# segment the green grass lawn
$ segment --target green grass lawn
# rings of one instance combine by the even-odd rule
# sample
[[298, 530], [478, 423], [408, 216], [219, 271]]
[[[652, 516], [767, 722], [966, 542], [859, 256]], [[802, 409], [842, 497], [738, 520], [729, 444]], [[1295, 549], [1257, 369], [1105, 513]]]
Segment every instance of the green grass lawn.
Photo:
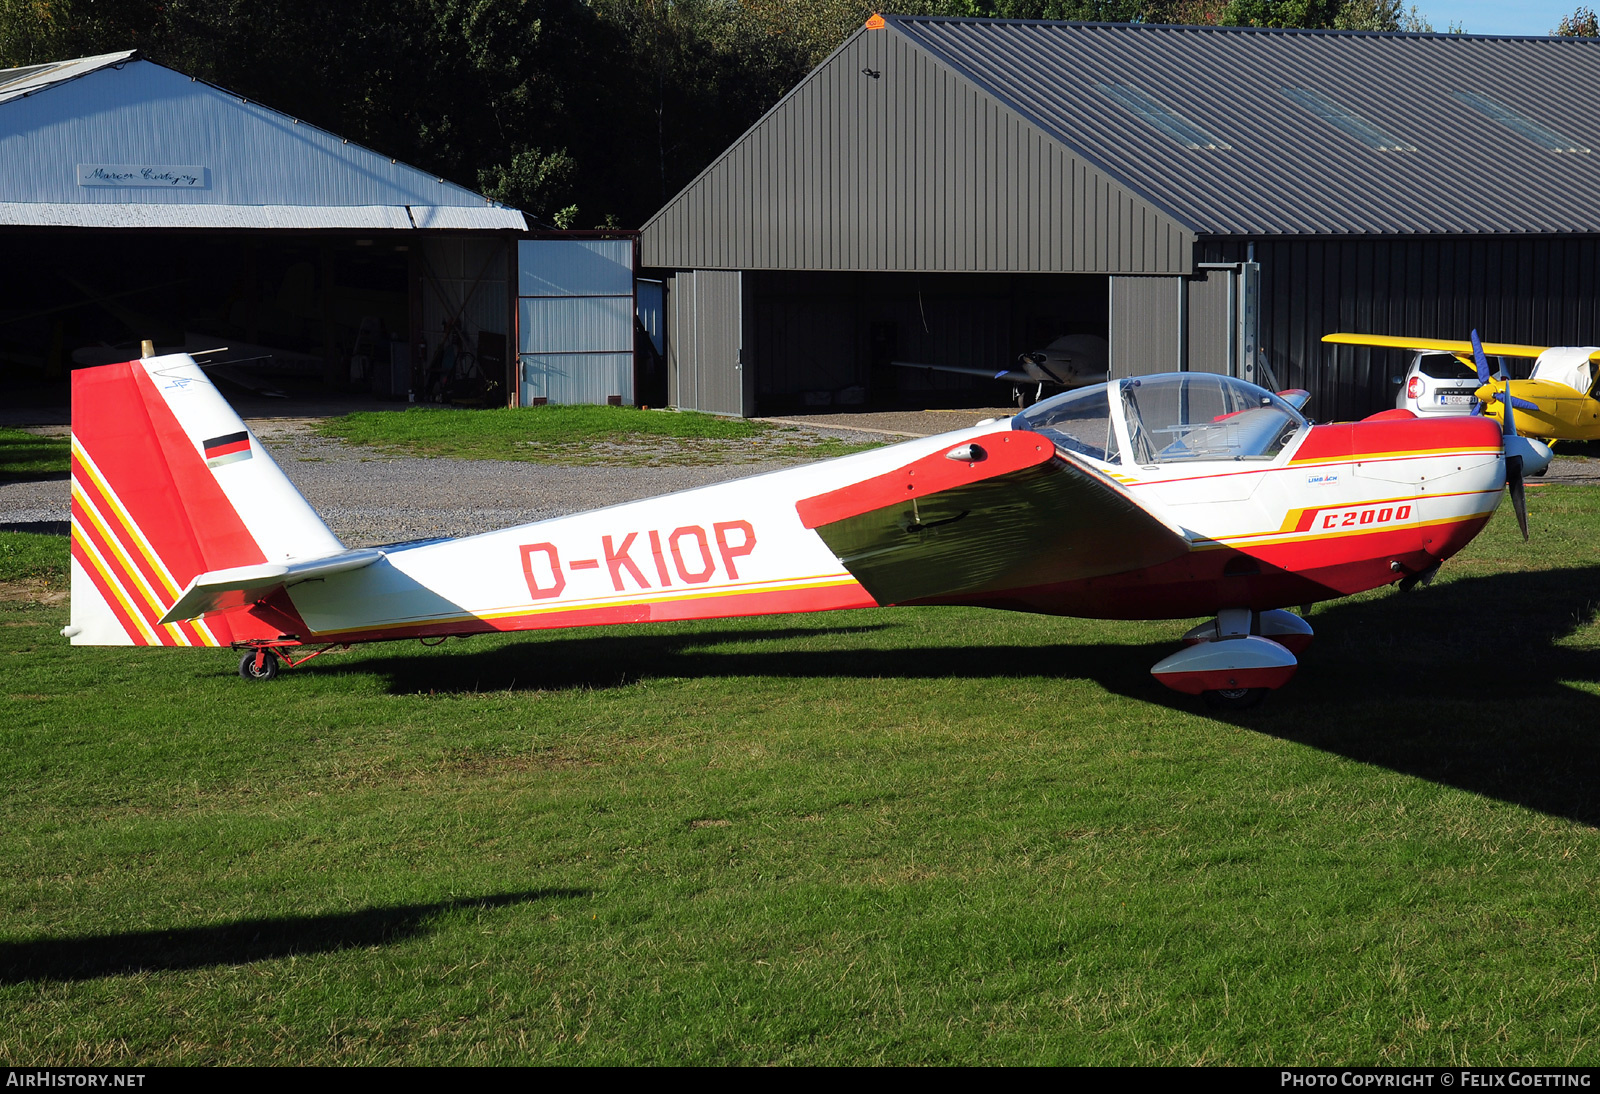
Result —
[[1147, 676], [1187, 625], [1104, 623], [953, 609], [888, 610], [360, 647], [259, 685], [239, 680], [228, 651], [71, 649], [57, 634], [66, 608], [14, 601], [0, 608], [0, 1060], [32, 1064], [278, 1063], [1595, 1063], [1600, 1000], [1600, 564], [1600, 489], [1540, 486], [1530, 491], [1534, 542], [1524, 548], [1508, 512], [1429, 588], [1319, 605], [1300, 675], [1256, 712], [1217, 719]]
[[68, 580], [67, 541], [63, 536], [29, 533], [9, 533], [0, 533], [0, 582], [32, 582], [66, 588]]
[[34, 478], [46, 475], [66, 473], [69, 469], [70, 443], [68, 436], [41, 437], [21, 429], [0, 427], [0, 480], [7, 478]]
[[722, 464], [746, 455], [753, 460], [785, 456], [823, 458], [869, 449], [875, 444], [849, 444], [792, 427], [688, 411], [641, 410], [636, 408], [576, 405], [480, 410], [408, 409], [402, 412], [358, 412], [320, 422], [321, 435], [402, 455], [511, 460], [571, 464]]

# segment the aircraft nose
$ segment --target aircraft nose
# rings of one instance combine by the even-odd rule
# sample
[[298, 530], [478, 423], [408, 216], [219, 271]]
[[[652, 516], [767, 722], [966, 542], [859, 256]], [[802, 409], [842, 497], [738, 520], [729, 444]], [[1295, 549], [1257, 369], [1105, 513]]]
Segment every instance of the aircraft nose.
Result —
[[1497, 390], [1502, 390], [1492, 381], [1481, 386], [1474, 391], [1474, 396], [1482, 405], [1482, 413], [1498, 420], [1504, 405], [1500, 400], [1495, 397]]
[[1553, 458], [1553, 453], [1549, 446], [1537, 439], [1520, 436], [1510, 436], [1503, 438], [1507, 457], [1521, 456], [1523, 460], [1523, 470], [1525, 475], [1535, 476], [1543, 472], [1549, 465]]

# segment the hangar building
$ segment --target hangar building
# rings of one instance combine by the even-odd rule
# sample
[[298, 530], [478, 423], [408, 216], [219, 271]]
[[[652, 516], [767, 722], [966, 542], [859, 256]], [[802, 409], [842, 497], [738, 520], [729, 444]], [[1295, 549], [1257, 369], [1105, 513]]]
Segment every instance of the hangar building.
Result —
[[61, 379], [72, 365], [127, 357], [145, 337], [165, 348], [229, 346], [232, 357], [404, 398], [413, 370], [451, 339], [478, 357], [491, 385], [508, 386], [515, 309], [515, 238], [527, 228], [522, 213], [253, 101], [142, 58], [134, 51], [0, 71], [0, 377], [13, 389], [39, 378]]
[[1151, 26], [874, 16], [641, 229], [641, 264], [666, 282], [667, 371], [674, 404], [732, 414], [773, 413], [812, 403], [995, 398], [993, 381], [888, 364], [892, 361], [1001, 368], [1063, 333], [1107, 336], [1113, 376], [1182, 368], [1253, 375], [1263, 355], [1282, 384], [1311, 388], [1317, 417], [1350, 417], [1392, 404], [1395, 354], [1319, 343], [1336, 329], [1463, 338], [1474, 327], [1493, 340], [1555, 344], [1600, 343], [1600, 82], [1600, 40]]

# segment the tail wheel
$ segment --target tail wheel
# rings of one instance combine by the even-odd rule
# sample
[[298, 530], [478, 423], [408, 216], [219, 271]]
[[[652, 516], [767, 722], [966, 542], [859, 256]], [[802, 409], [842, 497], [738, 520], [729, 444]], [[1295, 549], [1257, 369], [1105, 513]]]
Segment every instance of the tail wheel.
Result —
[[1249, 709], [1258, 705], [1267, 693], [1268, 689], [1260, 687], [1254, 688], [1236, 688], [1208, 690], [1202, 693], [1208, 707], [1215, 710], [1234, 711]]
[[244, 653], [239, 663], [239, 674], [246, 680], [268, 681], [274, 679], [279, 674], [280, 662], [276, 654], [266, 650], [249, 650]]

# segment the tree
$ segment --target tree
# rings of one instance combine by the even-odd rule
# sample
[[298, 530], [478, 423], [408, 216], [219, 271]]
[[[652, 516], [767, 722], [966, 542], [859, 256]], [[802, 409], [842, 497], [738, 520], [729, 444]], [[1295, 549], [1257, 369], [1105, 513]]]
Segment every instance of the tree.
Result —
[[529, 213], [563, 228], [571, 228], [579, 210], [572, 201], [577, 164], [563, 148], [548, 153], [536, 146], [515, 152], [509, 162], [479, 169], [479, 189], [485, 196]]
[[1600, 37], [1600, 22], [1594, 9], [1580, 5], [1570, 15], [1564, 16], [1556, 28], [1550, 32], [1552, 36], [1569, 37]]
[[1225, 10], [1221, 22], [1226, 25], [1283, 28], [1330, 28], [1342, 5], [1336, 0], [1232, 0]]
[[0, 68], [20, 67], [55, 60], [70, 54], [70, 48], [66, 45], [69, 35], [65, 5], [57, 0], [0, 0]]
[[[212, 82], [559, 224], [638, 225], [704, 168], [883, 4], [884, 0], [342, 0], [0, 0], [0, 68], [138, 47], [153, 60]], [[1398, 0], [894, 0], [894, 9], [906, 14], [1377, 30], [1429, 29], [1413, 6], [1408, 15]], [[1593, 11], [1580, 7], [1558, 33], [1593, 33]]]
[[1433, 32], [1433, 27], [1413, 4], [1408, 11], [1401, 0], [1347, 0], [1336, 14], [1333, 23], [1334, 29], [1392, 32], [1396, 31], [1419, 32]]

